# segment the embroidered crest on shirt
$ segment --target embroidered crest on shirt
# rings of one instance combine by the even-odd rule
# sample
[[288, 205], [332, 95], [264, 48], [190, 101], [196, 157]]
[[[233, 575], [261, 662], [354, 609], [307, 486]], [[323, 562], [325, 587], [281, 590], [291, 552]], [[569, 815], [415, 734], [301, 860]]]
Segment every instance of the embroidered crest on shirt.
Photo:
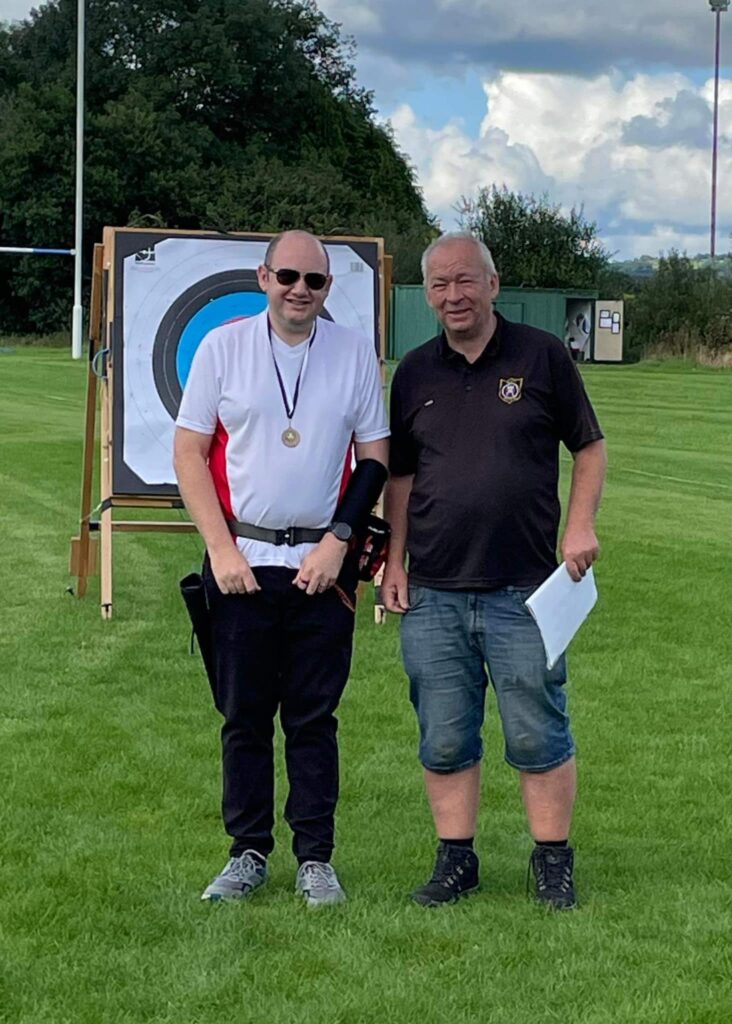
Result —
[[505, 379], [501, 378], [499, 384], [499, 391], [498, 389], [499, 398], [505, 403], [510, 405], [522, 399], [524, 378], [509, 378]]

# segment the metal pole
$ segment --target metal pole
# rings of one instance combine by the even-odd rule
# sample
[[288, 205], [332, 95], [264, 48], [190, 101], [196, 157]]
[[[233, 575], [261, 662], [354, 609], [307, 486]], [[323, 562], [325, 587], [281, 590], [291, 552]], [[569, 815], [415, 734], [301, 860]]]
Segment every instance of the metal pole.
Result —
[[85, 0], [78, 0], [77, 15], [77, 85], [76, 108], [76, 188], [75, 211], [75, 229], [74, 302], [72, 318], [72, 356], [75, 360], [82, 357], [82, 338], [83, 320], [82, 297], [83, 198], [84, 95], [85, 47]]
[[721, 11], [716, 10], [715, 66], [714, 93], [713, 136], [712, 171], [711, 231], [710, 252], [713, 260], [716, 254], [716, 220], [717, 186], [718, 140], [719, 87], [720, 53], [720, 41]]
[[71, 249], [49, 248], [25, 247], [14, 247], [0, 246], [0, 253], [21, 254], [50, 255], [64, 255], [75, 256], [75, 250]]

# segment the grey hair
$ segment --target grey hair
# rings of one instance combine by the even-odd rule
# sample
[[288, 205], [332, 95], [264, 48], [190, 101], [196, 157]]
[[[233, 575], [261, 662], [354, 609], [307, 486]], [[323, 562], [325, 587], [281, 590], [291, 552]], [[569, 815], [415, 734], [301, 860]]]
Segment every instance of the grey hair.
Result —
[[305, 236], [314, 240], [320, 248], [325, 259], [327, 273], [330, 274], [330, 261], [329, 256], [324, 244], [318, 237], [307, 231], [296, 229], [291, 229], [282, 232], [273, 237], [270, 241], [267, 247], [264, 260], [264, 265], [268, 267], [272, 265], [277, 247], [285, 236], [294, 235]]
[[492, 255], [488, 247], [479, 239], [469, 232], [465, 231], [446, 232], [432, 242], [423, 253], [421, 265], [423, 281], [426, 285], [428, 262], [434, 251], [444, 244], [454, 241], [468, 241], [473, 243], [479, 252], [489, 277], [497, 273]]

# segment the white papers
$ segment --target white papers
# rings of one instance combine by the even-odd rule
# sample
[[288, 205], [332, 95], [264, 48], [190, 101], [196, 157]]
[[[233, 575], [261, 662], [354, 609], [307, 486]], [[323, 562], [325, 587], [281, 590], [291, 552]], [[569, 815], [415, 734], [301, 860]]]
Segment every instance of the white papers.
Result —
[[573, 582], [564, 563], [527, 599], [526, 604], [540, 630], [546, 653], [547, 669], [552, 669], [594, 606], [597, 600], [597, 591], [592, 568], [588, 570], [581, 581]]

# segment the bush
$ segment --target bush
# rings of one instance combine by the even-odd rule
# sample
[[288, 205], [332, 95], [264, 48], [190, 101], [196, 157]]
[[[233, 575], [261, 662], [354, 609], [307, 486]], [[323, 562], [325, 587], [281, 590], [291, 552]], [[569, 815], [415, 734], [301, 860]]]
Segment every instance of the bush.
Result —
[[630, 360], [647, 357], [679, 357], [722, 365], [732, 358], [732, 281], [722, 276], [714, 266], [707, 266], [697, 269], [688, 257], [674, 251], [660, 259], [657, 275], [642, 284], [626, 305], [626, 351]]

